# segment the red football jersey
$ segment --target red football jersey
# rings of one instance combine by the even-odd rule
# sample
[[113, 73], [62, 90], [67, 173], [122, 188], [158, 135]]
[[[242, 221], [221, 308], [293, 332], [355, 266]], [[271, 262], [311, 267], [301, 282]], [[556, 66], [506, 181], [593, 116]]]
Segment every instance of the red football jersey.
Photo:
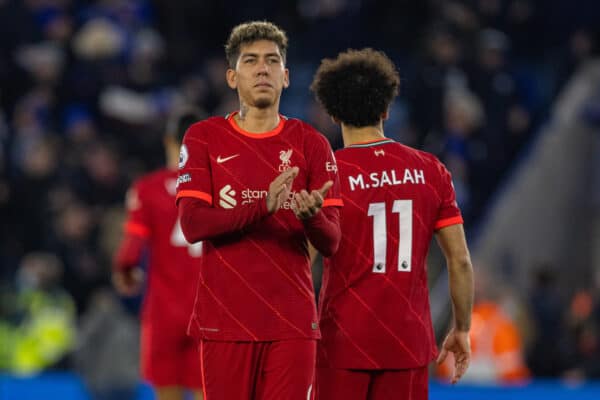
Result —
[[[266, 341], [297, 338], [320, 338], [306, 237], [302, 223], [294, 216], [289, 199], [279, 211], [240, 231], [206, 240], [194, 312], [190, 324], [190, 333], [208, 340], [247, 341]], [[341, 206], [334, 156], [326, 139], [309, 125], [299, 120], [281, 117], [279, 125], [272, 131], [260, 134], [253, 134], [243, 131], [230, 116], [226, 117], [214, 117], [192, 125], [185, 136], [181, 151], [177, 198], [188, 197], [200, 199], [218, 208], [256, 207], [255, 202], [265, 202], [270, 182], [287, 168], [298, 166], [299, 172], [293, 183], [290, 200], [294, 193], [303, 189], [317, 189], [330, 179], [335, 183], [326, 196], [324, 206]]]
[[165, 329], [185, 328], [192, 311], [195, 294], [195, 288], [199, 271], [202, 243], [189, 245], [182, 234], [175, 202], [177, 171], [162, 169], [138, 179], [127, 194], [128, 218], [124, 229], [127, 233], [145, 238], [147, 242], [148, 258], [147, 286], [144, 299], [142, 318], [153, 324], [165, 324]]
[[344, 206], [340, 215], [342, 238], [338, 252], [325, 260], [323, 281], [320, 299], [320, 324], [323, 337], [319, 345], [318, 362], [319, 366], [352, 369], [400, 369], [424, 366], [434, 358], [437, 352], [430, 314], [426, 261], [429, 246], [435, 230], [449, 225], [462, 223], [462, 217], [457, 206], [449, 172], [433, 155], [412, 149], [389, 139], [349, 146], [336, 152], [342, 196]]

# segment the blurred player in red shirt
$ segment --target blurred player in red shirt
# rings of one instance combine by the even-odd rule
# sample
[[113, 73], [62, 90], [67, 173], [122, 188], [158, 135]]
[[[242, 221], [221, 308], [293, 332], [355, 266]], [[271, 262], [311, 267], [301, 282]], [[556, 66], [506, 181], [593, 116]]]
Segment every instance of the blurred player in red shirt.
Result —
[[403, 399], [422, 400], [428, 397], [428, 365], [437, 353], [430, 313], [426, 268], [426, 257], [431, 239], [435, 235], [447, 261], [454, 314], [454, 325], [443, 344], [440, 360], [452, 351], [456, 357], [453, 382], [457, 381], [468, 367], [470, 354], [469, 335], [472, 301], [472, 268], [463, 230], [461, 213], [457, 206], [449, 172], [433, 155], [412, 149], [384, 136], [383, 125], [391, 103], [398, 92], [399, 77], [393, 62], [381, 52], [366, 49], [346, 51], [336, 58], [324, 60], [316, 73], [311, 88], [328, 113], [341, 127], [345, 147], [336, 152], [343, 203], [340, 219], [343, 235], [338, 252], [326, 259], [319, 306], [322, 337], [317, 354], [317, 398], [325, 400]]
[[124, 237], [115, 259], [113, 274], [113, 281], [119, 293], [125, 295], [135, 295], [143, 289], [143, 273], [140, 266], [147, 254], [148, 260], [147, 284], [141, 318], [141, 365], [143, 378], [154, 386], [158, 400], [183, 400], [186, 389], [194, 391], [197, 399], [202, 399], [198, 341], [187, 335], [187, 325], [193, 306], [202, 249], [202, 242], [190, 245], [183, 236], [175, 202], [178, 156], [183, 136], [188, 127], [202, 118], [202, 113], [189, 109], [172, 116], [168, 122], [164, 142], [167, 160], [167, 167], [148, 174], [137, 180], [128, 192], [126, 202], [128, 213]]
[[[331, 255], [337, 249], [341, 235], [338, 221], [341, 202], [334, 158], [327, 140], [307, 123], [278, 114], [281, 91], [289, 84], [288, 71], [285, 67], [287, 37], [283, 31], [269, 22], [251, 22], [234, 27], [226, 45], [226, 53], [229, 64], [226, 74], [227, 84], [239, 94], [240, 110], [225, 117], [213, 117], [193, 125], [186, 134], [181, 148], [177, 198], [184, 233], [189, 242], [205, 241], [194, 312], [189, 326], [190, 332], [201, 339], [202, 375], [206, 399], [212, 399], [311, 400], [316, 356], [316, 340], [320, 337], [308, 251], [308, 239], [322, 254]], [[296, 193], [312, 206], [298, 218], [292, 210], [292, 201]]]

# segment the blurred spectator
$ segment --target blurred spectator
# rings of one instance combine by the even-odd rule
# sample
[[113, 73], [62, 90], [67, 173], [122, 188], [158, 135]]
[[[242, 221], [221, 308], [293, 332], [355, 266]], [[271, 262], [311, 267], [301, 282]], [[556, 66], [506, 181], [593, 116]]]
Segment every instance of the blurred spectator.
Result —
[[94, 400], [112, 400], [133, 399], [135, 390], [139, 380], [138, 350], [139, 346], [138, 335], [139, 327], [137, 321], [131, 316], [126, 313], [115, 294], [109, 288], [101, 288], [93, 292], [89, 308], [81, 319], [80, 337], [74, 356], [75, 370], [82, 375], [93, 395]]
[[462, 63], [462, 48], [453, 31], [446, 25], [433, 28], [428, 37], [426, 52], [426, 56], [418, 70], [418, 74], [413, 82], [409, 82], [404, 92], [408, 99], [408, 104], [411, 110], [411, 121], [420, 135], [418, 144], [435, 153], [435, 149], [429, 149], [428, 146], [433, 146], [443, 140], [443, 125], [444, 117], [443, 102], [447, 91], [451, 89], [459, 89], [467, 86], [467, 79]]
[[570, 363], [569, 368], [564, 375], [566, 379], [578, 381], [590, 379], [596, 379], [600, 378], [600, 303], [598, 295], [600, 291], [591, 289], [583, 289], [575, 292], [568, 309], [567, 320], [567, 334], [571, 341]]
[[529, 305], [533, 326], [534, 334], [527, 358], [527, 363], [533, 374], [539, 377], [559, 377], [566, 369], [567, 344], [568, 340], [564, 326], [565, 305], [557, 286], [557, 276], [553, 266], [549, 264], [543, 264], [534, 271], [532, 288], [529, 298]]
[[501, 28], [503, 23], [502, 17], [503, 7], [505, 2], [501, 0], [475, 0], [476, 8], [484, 26], [491, 26], [497, 28]]
[[0, 366], [13, 373], [20, 374], [32, 374], [51, 369], [68, 366], [65, 361], [75, 344], [76, 334], [75, 305], [72, 299], [60, 286], [63, 267], [59, 259], [50, 253], [29, 253], [22, 260], [17, 275], [16, 290], [12, 296], [8, 293], [3, 293], [3, 297], [14, 297], [8, 301], [4, 299], [8, 307], [1, 313], [0, 330], [3, 334], [3, 349], [0, 353]]
[[82, 144], [88, 143], [97, 138], [97, 131], [93, 117], [90, 111], [85, 105], [77, 103], [72, 103], [65, 108], [64, 115], [63, 129], [67, 138], [72, 146], [76, 147]]
[[554, 94], [557, 95], [572, 74], [579, 68], [598, 54], [597, 32], [595, 35], [592, 29], [581, 27], [573, 32], [569, 37], [567, 42], [563, 46], [557, 53], [557, 58], [560, 60], [558, 66], [558, 73], [557, 85], [554, 89]]
[[41, 84], [52, 84], [58, 81], [62, 73], [65, 61], [65, 56], [61, 47], [51, 42], [42, 42], [25, 46], [19, 49], [16, 55], [17, 64], [26, 70], [32, 77], [35, 81]]
[[481, 31], [478, 38], [478, 42], [476, 62], [469, 72], [469, 86], [482, 102], [487, 122], [482, 126], [480, 139], [483, 147], [482, 157], [477, 160], [473, 167], [472, 181], [474, 201], [479, 207], [486, 202], [498, 183], [503, 177], [514, 155], [530, 131], [531, 118], [527, 109], [522, 104], [520, 89], [510, 62], [509, 53], [510, 45], [508, 37], [502, 32], [497, 30], [488, 28]]
[[117, 25], [103, 18], [99, 18], [89, 20], [82, 26], [73, 39], [73, 48], [77, 56], [83, 60], [91, 60], [110, 59], [116, 57], [119, 53], [123, 51], [125, 39], [122, 32], [119, 29]]
[[108, 257], [102, 254], [97, 247], [97, 236], [96, 217], [91, 209], [84, 204], [75, 200], [70, 200], [66, 194], [67, 199], [65, 203], [60, 205], [53, 220], [53, 230], [49, 247], [62, 259], [65, 264], [66, 270], [64, 284], [76, 301], [78, 313], [82, 313], [86, 309], [88, 298], [93, 289], [110, 280], [109, 276]]
[[13, 241], [16, 248], [23, 252], [38, 250], [46, 247], [48, 236], [51, 230], [51, 214], [49, 197], [56, 183], [59, 168], [58, 141], [54, 138], [41, 138], [37, 140], [31, 140], [23, 150], [23, 154], [19, 162], [19, 170], [18, 179], [13, 180], [11, 195], [13, 216], [9, 219], [11, 230], [21, 239], [17, 242]]
[[58, 43], [62, 43], [67, 41], [72, 33], [73, 26], [71, 17], [67, 14], [66, 6], [69, 1], [59, 2], [50, 2], [46, 5], [41, 5], [38, 10], [35, 10], [34, 15], [40, 30], [47, 39]]
[[479, 43], [477, 58], [477, 63], [470, 74], [471, 80], [470, 85], [474, 91], [482, 100], [487, 119], [487, 123], [483, 130], [483, 138], [487, 147], [487, 160], [492, 170], [486, 171], [486, 175], [497, 179], [501, 171], [506, 164], [506, 147], [507, 117], [509, 110], [517, 99], [517, 87], [516, 82], [509, 69], [507, 53], [509, 49], [508, 37], [502, 32], [491, 29], [484, 29], [479, 36]]
[[480, 101], [474, 94], [465, 89], [454, 89], [447, 92], [444, 101], [444, 117], [445, 141], [442, 153], [442, 160], [452, 174], [452, 178], [456, 193], [457, 201], [463, 213], [467, 219], [470, 214], [470, 202], [471, 198], [470, 187], [470, 169], [473, 162], [481, 158], [481, 154], [477, 154], [477, 142], [474, 136], [485, 121], [485, 115]]
[[472, 45], [469, 43], [479, 28], [480, 21], [475, 11], [466, 4], [459, 1], [439, 1], [440, 5], [442, 18], [454, 28], [456, 29], [461, 40], [468, 45]]
[[51, 119], [55, 104], [55, 99], [53, 94], [51, 88], [45, 88], [40, 86], [26, 93], [16, 104], [12, 121], [12, 127], [13, 127], [11, 148], [12, 152], [10, 160], [14, 167], [18, 170], [23, 168], [23, 164], [29, 155], [30, 148], [47, 136], [51, 136], [49, 129], [51, 123]]
[[127, 189], [127, 181], [124, 172], [120, 166], [120, 158], [118, 150], [115, 146], [109, 143], [101, 141], [89, 142], [82, 150], [81, 159], [81, 167], [74, 176], [75, 180], [74, 184], [74, 188], [78, 196], [89, 205], [96, 205], [107, 206], [119, 204], [121, 200], [118, 195], [122, 193]]
[[513, 56], [519, 60], [530, 62], [540, 59], [543, 55], [544, 46], [542, 44], [543, 40], [538, 33], [544, 30], [540, 22], [539, 8], [544, 6], [534, 0], [511, 0], [507, 6], [506, 15], [505, 31], [510, 38], [513, 47], [512, 52]]

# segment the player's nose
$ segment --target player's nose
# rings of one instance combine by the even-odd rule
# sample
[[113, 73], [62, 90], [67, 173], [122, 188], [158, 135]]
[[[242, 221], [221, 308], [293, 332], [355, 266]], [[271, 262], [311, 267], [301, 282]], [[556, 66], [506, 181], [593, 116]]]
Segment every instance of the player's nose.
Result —
[[265, 74], [269, 73], [269, 66], [266, 60], [262, 59], [260, 59], [257, 64], [257, 73], [260, 74]]

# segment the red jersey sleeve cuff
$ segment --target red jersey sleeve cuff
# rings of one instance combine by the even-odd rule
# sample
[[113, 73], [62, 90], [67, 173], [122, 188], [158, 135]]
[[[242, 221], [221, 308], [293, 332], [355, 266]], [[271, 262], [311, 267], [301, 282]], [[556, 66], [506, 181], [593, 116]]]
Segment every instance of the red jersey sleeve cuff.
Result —
[[435, 225], [435, 230], [438, 230], [445, 227], [458, 224], [463, 224], [463, 219], [461, 215], [453, 217], [442, 219], [437, 221]]
[[330, 199], [325, 199], [323, 202], [322, 207], [327, 207], [332, 206], [343, 207], [343, 200], [338, 198], [328, 198]]
[[146, 238], [150, 236], [150, 229], [144, 225], [143, 225], [139, 223], [131, 222], [127, 222], [125, 225], [124, 229], [126, 233], [133, 235], [138, 236], [142, 238]]
[[210, 205], [212, 205], [212, 196], [209, 194], [205, 192], [193, 190], [182, 190], [177, 193], [176, 198], [176, 203], [180, 198], [185, 197], [189, 197], [198, 199], [202, 200], [206, 202]]

